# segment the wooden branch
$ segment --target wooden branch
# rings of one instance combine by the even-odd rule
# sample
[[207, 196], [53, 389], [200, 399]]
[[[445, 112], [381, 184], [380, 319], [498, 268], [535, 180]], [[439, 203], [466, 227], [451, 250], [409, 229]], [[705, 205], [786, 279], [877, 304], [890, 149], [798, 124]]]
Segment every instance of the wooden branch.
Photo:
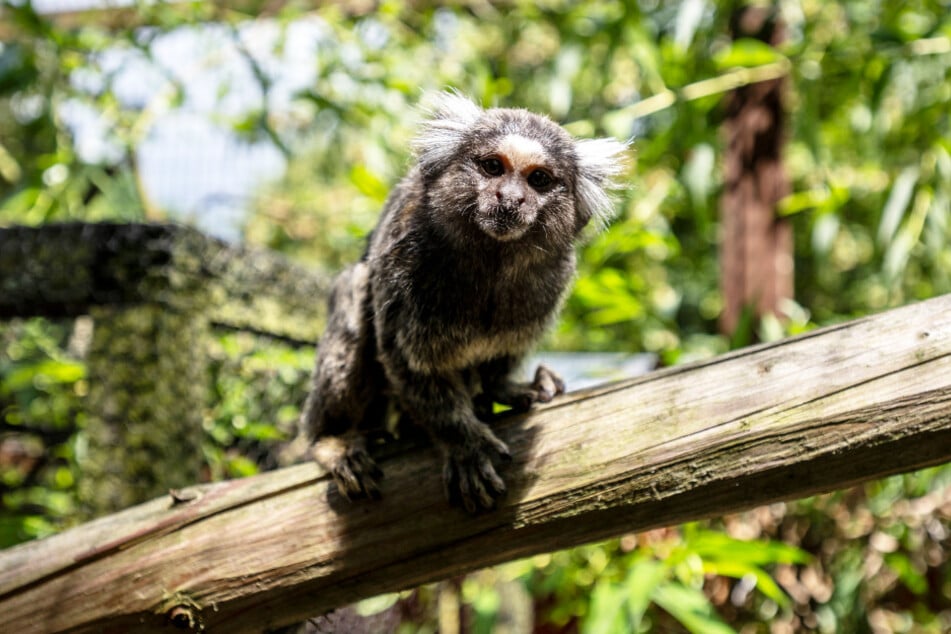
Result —
[[216, 325], [252, 331], [307, 344], [316, 342], [325, 321], [325, 299], [331, 279], [266, 251], [231, 246], [188, 227], [171, 224], [131, 223], [84, 223], [72, 222], [35, 227], [17, 226], [0, 228], [0, 318], [41, 316], [66, 317], [87, 314], [92, 307], [151, 304], [182, 312], [203, 312]]
[[309, 463], [247, 479], [191, 488], [54, 536], [0, 553], [0, 613], [10, 632], [97, 631], [152, 631], [173, 624], [222, 632], [249, 632], [293, 622], [356, 599], [413, 586], [536, 553], [847, 486], [863, 480], [949, 461], [951, 454], [951, 295], [771, 344], [740, 351], [697, 365], [668, 369], [639, 379], [568, 396], [527, 416], [508, 418], [497, 427], [516, 457], [503, 471], [511, 490], [499, 509], [473, 518], [445, 505], [437, 457], [430, 447], [417, 448], [384, 460], [383, 501], [348, 504], [328, 490], [328, 478]]

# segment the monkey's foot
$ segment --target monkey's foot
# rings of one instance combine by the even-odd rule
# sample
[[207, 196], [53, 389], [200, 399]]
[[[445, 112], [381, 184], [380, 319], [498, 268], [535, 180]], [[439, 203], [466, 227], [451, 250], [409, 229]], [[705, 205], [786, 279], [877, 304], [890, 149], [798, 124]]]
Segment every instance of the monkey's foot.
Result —
[[366, 451], [364, 439], [360, 436], [352, 435], [343, 436], [327, 436], [316, 439], [312, 449], [312, 454], [316, 461], [331, 474], [341, 495], [350, 500], [362, 498], [381, 498], [379, 482], [383, 475], [382, 471]]
[[473, 514], [494, 508], [496, 502], [506, 491], [505, 484], [496, 472], [493, 460], [511, 461], [511, 455], [507, 446], [486, 427], [477, 446], [445, 447], [444, 482], [447, 496], [450, 504], [463, 507], [468, 513]]
[[527, 411], [536, 403], [548, 403], [556, 396], [565, 393], [565, 383], [557, 374], [546, 366], [539, 364], [532, 383], [520, 383], [510, 382], [491, 392], [487, 395], [488, 399], [507, 405], [517, 412]]
[[537, 402], [547, 403], [551, 401], [554, 397], [565, 393], [565, 384], [559, 375], [544, 365], [539, 365], [536, 371], [533, 383], [532, 382], [531, 387], [537, 398]]

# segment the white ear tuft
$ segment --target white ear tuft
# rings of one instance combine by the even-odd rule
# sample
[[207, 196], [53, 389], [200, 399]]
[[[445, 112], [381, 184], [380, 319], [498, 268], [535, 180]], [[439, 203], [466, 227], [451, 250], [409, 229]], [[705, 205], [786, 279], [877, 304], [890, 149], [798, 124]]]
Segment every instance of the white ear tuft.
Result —
[[483, 114], [483, 110], [468, 98], [455, 91], [446, 91], [435, 95], [428, 99], [424, 109], [427, 114], [427, 118], [422, 125], [422, 129], [412, 145], [418, 162], [423, 171], [428, 173], [448, 163], [456, 156], [458, 147], [467, 132], [471, 130]]
[[577, 140], [575, 147], [577, 152], [579, 172], [576, 194], [580, 221], [585, 224], [590, 220], [594, 221], [596, 230], [602, 230], [608, 223], [614, 214], [614, 208], [609, 192], [622, 186], [616, 179], [625, 169], [625, 155], [628, 145], [611, 138]]

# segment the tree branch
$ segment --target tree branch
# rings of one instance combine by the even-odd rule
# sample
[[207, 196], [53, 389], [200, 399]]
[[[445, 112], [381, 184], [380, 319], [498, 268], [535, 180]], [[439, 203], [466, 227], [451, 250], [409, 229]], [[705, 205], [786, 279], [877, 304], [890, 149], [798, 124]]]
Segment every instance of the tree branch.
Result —
[[425, 446], [384, 459], [383, 501], [351, 503], [340, 500], [317, 465], [307, 464], [246, 479], [190, 488], [52, 537], [0, 552], [0, 612], [9, 631], [153, 631], [169, 625], [233, 632], [256, 631], [289, 623], [367, 596], [402, 589], [528, 555], [847, 486], [860, 481], [949, 461], [951, 452], [951, 295], [770, 344], [743, 350], [700, 364], [673, 368], [630, 381], [569, 395], [528, 415], [502, 420], [497, 429], [516, 459], [502, 471], [511, 491], [496, 511], [473, 517], [445, 506], [436, 452]]

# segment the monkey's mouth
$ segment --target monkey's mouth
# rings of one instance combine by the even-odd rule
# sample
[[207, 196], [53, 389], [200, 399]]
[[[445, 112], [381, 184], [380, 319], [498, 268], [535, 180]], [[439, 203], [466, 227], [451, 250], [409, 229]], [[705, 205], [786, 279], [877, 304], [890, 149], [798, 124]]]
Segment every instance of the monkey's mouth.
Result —
[[505, 242], [516, 240], [524, 236], [531, 226], [534, 218], [526, 218], [525, 215], [516, 210], [500, 207], [478, 214], [477, 223], [481, 230], [494, 239]]

